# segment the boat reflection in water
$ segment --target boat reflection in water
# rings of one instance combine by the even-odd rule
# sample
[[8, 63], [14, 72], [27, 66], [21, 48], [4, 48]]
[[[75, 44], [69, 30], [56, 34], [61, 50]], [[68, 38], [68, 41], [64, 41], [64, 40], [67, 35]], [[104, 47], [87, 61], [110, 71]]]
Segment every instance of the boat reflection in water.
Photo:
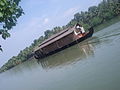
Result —
[[91, 56], [94, 56], [94, 51], [96, 44], [99, 44], [100, 42], [97, 37], [93, 37], [91, 38], [86, 40], [80, 43], [78, 43], [78, 44], [66, 49], [62, 51], [47, 57], [43, 59], [39, 59], [38, 62], [44, 69], [48, 69], [53, 68], [65, 66], [76, 62], [80, 60], [83, 60]]

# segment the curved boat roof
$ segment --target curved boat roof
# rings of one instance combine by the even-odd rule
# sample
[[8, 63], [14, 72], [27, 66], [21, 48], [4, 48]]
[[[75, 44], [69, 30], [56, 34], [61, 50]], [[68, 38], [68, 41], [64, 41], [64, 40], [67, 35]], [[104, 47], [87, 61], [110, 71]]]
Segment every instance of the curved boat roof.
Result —
[[54, 35], [42, 42], [39, 46], [39, 48], [42, 48], [60, 39], [66, 36], [74, 31], [74, 28], [68, 28], [64, 30], [63, 30], [60, 32]]

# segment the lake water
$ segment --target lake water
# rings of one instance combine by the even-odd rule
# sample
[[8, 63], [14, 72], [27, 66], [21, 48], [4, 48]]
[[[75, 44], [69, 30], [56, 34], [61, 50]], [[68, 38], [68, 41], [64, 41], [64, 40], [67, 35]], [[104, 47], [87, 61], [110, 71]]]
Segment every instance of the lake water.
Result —
[[39, 61], [32, 58], [28, 61], [21, 64], [12, 69], [0, 74], [0, 90], [120, 90], [120, 22], [117, 23], [106, 28], [98, 32], [94, 33], [93, 37], [90, 38], [78, 44], [73, 46], [53, 55], [43, 59], [39, 60]]

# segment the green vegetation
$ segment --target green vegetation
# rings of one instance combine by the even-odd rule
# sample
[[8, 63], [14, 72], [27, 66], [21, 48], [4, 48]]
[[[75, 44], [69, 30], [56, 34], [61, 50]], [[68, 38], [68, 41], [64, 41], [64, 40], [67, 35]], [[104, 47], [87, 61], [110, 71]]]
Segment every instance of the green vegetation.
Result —
[[115, 17], [107, 21], [106, 21], [99, 25], [94, 28], [97, 32], [98, 31], [113, 24], [119, 21], [120, 21], [120, 16], [116, 16], [118, 17]]
[[[0, 37], [1, 35], [3, 39], [5, 39], [9, 37], [10, 37], [10, 33], [8, 31], [12, 29], [14, 25], [15, 26], [16, 26], [17, 20], [23, 13], [23, 10], [19, 5], [20, 0], [0, 0]], [[2, 51], [1, 44], [0, 46], [0, 50]]]
[[[99, 26], [103, 26], [102, 28], [106, 27], [102, 25], [104, 24], [102, 23], [104, 23], [108, 24], [106, 23], [113, 24], [108, 22], [110, 22], [110, 20], [114, 20], [115, 17], [120, 18], [119, 16], [120, 14], [120, 1], [118, 0], [104, 0], [97, 6], [93, 6], [87, 9], [89, 10], [84, 12], [82, 11], [79, 13], [75, 14], [73, 19], [66, 25], [61, 27], [56, 27], [51, 30], [47, 30], [44, 32], [44, 36], [42, 36], [39, 38], [35, 40], [34, 41], [30, 46], [25, 48], [24, 50], [20, 51], [20, 52], [17, 56], [13, 56], [12, 58], [8, 60], [8, 62], [3, 65], [0, 70], [0, 72], [6, 71], [7, 70], [27, 60], [31, 57], [32, 57], [34, 53], [33, 52], [34, 48], [37, 46], [43, 41], [48, 38], [52, 35], [66, 28], [74, 26], [77, 23], [81, 23], [85, 28], [86, 29], [87, 29], [92, 26], [98, 30], [101, 28]], [[114, 23], [115, 22], [116, 22], [120, 20], [120, 19], [115, 19]]]

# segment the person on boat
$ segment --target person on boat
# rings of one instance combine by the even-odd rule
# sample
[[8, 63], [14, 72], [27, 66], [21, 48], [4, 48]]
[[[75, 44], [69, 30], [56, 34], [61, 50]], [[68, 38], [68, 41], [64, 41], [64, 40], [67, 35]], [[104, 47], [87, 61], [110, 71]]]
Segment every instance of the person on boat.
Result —
[[80, 24], [76, 24], [74, 32], [76, 36], [77, 35], [83, 36], [85, 33], [85, 31], [82, 25]]

